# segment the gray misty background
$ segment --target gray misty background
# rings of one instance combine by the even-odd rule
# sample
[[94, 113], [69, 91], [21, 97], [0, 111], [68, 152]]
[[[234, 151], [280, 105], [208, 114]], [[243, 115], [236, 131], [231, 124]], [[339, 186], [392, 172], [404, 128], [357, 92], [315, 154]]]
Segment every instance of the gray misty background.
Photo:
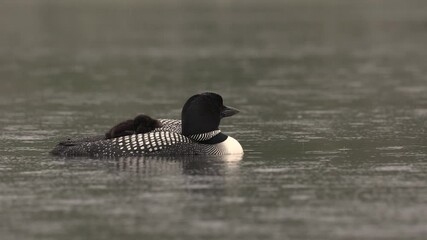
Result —
[[[0, 234], [2, 240], [25, 239], [324, 239], [424, 239], [427, 234], [427, 78], [427, 2], [420, 0], [399, 1], [391, 0], [296, 0], [278, 1], [270, 0], [158, 1], [114, 0], [15, 1], [0, 1]], [[47, 153], [57, 142], [67, 137], [88, 136], [104, 132], [115, 123], [143, 113], [159, 118], [179, 118], [182, 105], [189, 96], [202, 91], [213, 91], [221, 94], [226, 104], [239, 108], [243, 112], [222, 122], [221, 129], [241, 142], [246, 154], [241, 158], [132, 158], [104, 160], [54, 158]]]

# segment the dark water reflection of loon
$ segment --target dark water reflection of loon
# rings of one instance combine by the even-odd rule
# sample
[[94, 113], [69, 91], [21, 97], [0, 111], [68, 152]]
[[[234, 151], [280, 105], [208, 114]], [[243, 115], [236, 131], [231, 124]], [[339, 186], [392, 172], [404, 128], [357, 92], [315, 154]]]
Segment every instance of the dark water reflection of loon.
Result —
[[138, 174], [146, 176], [156, 175], [173, 176], [182, 174], [185, 175], [209, 175], [218, 176], [228, 174], [233, 174], [234, 171], [238, 171], [240, 162], [244, 155], [224, 155], [222, 156], [193, 156], [171, 157], [150, 156], [144, 157], [134, 157], [118, 158], [114, 160], [116, 169], [118, 171]]

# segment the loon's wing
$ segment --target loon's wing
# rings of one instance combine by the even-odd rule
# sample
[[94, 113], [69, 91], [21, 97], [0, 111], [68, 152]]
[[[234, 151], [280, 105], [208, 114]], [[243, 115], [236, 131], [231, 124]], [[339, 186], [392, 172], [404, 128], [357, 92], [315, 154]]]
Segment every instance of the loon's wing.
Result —
[[181, 134], [182, 130], [181, 120], [169, 119], [158, 119], [162, 125], [162, 127], [158, 128], [157, 128], [153, 131], [167, 131]]
[[165, 154], [170, 155], [187, 155], [198, 154], [196, 150], [196, 144], [190, 139], [176, 132], [164, 131], [154, 131], [148, 133], [123, 136], [117, 138], [92, 141], [73, 142], [72, 144], [67, 144], [59, 143], [51, 152], [51, 154], [61, 156], [77, 156], [100, 157], [140, 156], [147, 155], [161, 155]]
[[74, 139], [68, 139], [59, 143], [51, 152], [51, 154], [61, 156], [87, 156], [98, 157], [102, 156], [106, 157], [125, 156], [134, 156], [152, 154], [162, 154], [181, 155], [194, 154], [195, 149], [193, 141], [185, 136], [181, 135], [181, 121], [172, 119], [159, 119], [162, 125], [160, 128], [156, 128], [151, 132], [140, 134], [131, 134], [110, 139], [106, 139], [105, 135], [101, 135]]

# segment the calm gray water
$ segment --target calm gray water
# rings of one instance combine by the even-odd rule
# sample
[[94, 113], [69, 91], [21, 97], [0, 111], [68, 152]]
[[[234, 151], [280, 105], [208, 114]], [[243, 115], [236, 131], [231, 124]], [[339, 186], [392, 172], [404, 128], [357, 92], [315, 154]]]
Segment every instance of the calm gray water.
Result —
[[[0, 2], [0, 235], [2, 240], [25, 239], [335, 239], [425, 239], [427, 232], [427, 4], [423, 1], [348, 0], [260, 1], [140, 1], [9, 1]], [[103, 132], [119, 121], [144, 113], [160, 118], [179, 118], [181, 107], [189, 96], [202, 91], [215, 91], [224, 96], [225, 103], [243, 110], [241, 114], [222, 120], [222, 130], [240, 141], [245, 151], [244, 157], [210, 158], [130, 158], [114, 160], [65, 159], [49, 156], [48, 151], [59, 141], [67, 137], [87, 136]]]

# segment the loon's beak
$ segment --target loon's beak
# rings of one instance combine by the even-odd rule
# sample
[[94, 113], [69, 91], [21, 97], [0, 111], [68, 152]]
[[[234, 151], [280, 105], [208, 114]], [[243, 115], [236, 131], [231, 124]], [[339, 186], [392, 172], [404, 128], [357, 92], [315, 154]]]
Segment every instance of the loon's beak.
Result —
[[223, 110], [221, 112], [221, 118], [228, 117], [232, 116], [240, 112], [240, 111], [234, 108], [230, 107], [224, 106]]

